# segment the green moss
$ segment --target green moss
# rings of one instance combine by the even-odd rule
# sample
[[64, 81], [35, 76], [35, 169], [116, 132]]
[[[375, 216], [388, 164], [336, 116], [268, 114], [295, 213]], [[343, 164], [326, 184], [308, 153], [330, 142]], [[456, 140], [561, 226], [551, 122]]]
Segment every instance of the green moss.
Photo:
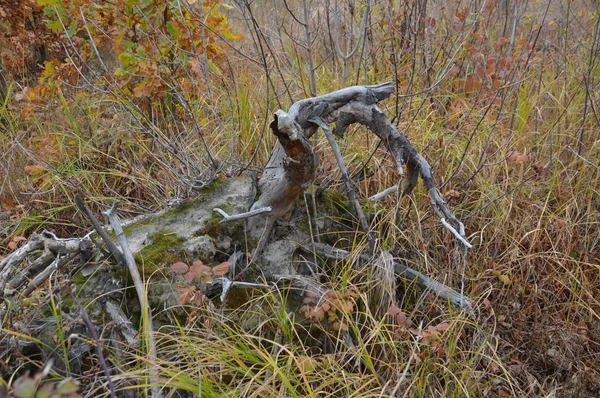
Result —
[[204, 227], [194, 232], [194, 236], [200, 236], [207, 235], [213, 238], [223, 235], [224, 231], [223, 225], [218, 223], [221, 221], [222, 217], [216, 213], [212, 213], [206, 223]]
[[181, 247], [185, 240], [174, 233], [169, 233], [165, 231], [158, 231], [150, 237], [151, 243], [140, 250], [135, 257], [138, 267], [143, 267], [144, 274], [151, 274], [157, 270], [182, 259], [184, 257], [184, 253]]
[[347, 213], [351, 213], [350, 207], [350, 203], [347, 197], [337, 192], [329, 190], [325, 190], [322, 194], [319, 200], [324, 206], [332, 208], [337, 212], [341, 214]]
[[[212, 213], [206, 222], [204, 227], [194, 232], [194, 237], [207, 235], [213, 238], [217, 239], [224, 236], [230, 237], [233, 245], [240, 247], [246, 247], [246, 243], [250, 249], [257, 245], [257, 240], [245, 234], [245, 225], [244, 221], [231, 222], [223, 224], [219, 224], [223, 217], [216, 213]], [[231, 212], [231, 204], [226, 204], [221, 207], [225, 212]]]

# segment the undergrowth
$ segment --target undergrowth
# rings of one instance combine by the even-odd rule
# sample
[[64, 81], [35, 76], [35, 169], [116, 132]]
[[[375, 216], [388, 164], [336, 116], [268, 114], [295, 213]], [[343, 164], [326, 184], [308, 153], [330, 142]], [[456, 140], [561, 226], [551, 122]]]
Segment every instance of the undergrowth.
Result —
[[[19, 245], [19, 239], [46, 228], [63, 237], [88, 233], [88, 223], [72, 203], [75, 194], [83, 195], [98, 214], [118, 198], [125, 218], [153, 212], [175, 198], [193, 197], [211, 181], [262, 169], [276, 140], [267, 128], [273, 112], [304, 98], [342, 88], [342, 84], [374, 84], [391, 80], [397, 83], [396, 95], [380, 105], [432, 165], [443, 196], [467, 229], [467, 237], [476, 247], [466, 254], [432, 213], [424, 186], [397, 202], [393, 196], [386, 197], [371, 226], [382, 249], [389, 249], [409, 265], [474, 298], [476, 317], [405, 285], [387, 295], [385, 308], [372, 307], [370, 270], [345, 267], [326, 277], [325, 287], [337, 293], [355, 287], [351, 311], [336, 313], [337, 329], [326, 322], [310, 322], [311, 315], [285, 311], [286, 293], [257, 291], [241, 308], [222, 310], [207, 300], [192, 308], [187, 322], [157, 329], [160, 388], [181, 390], [195, 396], [356, 396], [462, 397], [467, 396], [591, 397], [600, 395], [600, 124], [597, 112], [599, 5], [583, 1], [547, 2], [419, 2], [345, 2], [337, 10], [327, 1], [249, 2], [171, 2], [162, 15], [150, 2], [131, 11], [132, 23], [107, 5], [59, 8], [53, 1], [22, 2], [31, 12], [10, 4], [0, 6], [0, 16], [10, 10], [23, 27], [0, 24], [1, 43], [13, 43], [33, 23], [36, 30], [50, 29], [48, 58], [28, 68], [32, 49], [22, 48], [22, 63], [4, 55], [0, 71], [0, 231], [4, 255]], [[384, 146], [363, 128], [353, 128], [339, 143], [358, 190], [364, 199], [397, 183], [394, 164]], [[138, 351], [124, 347], [126, 361], [110, 363], [117, 390], [147, 391], [148, 363], [143, 344]], [[313, 143], [321, 158], [315, 185], [343, 192], [339, 169], [324, 137], [318, 134]], [[102, 373], [94, 363], [87, 374], [77, 376], [80, 395], [88, 397], [108, 396]], [[22, 370], [4, 362], [0, 384], [13, 386]], [[58, 324], [60, 311], [50, 291], [35, 298], [40, 304], [49, 303]], [[2, 331], [16, 336], [15, 319], [2, 319]], [[57, 341], [61, 355], [68, 355], [68, 337], [61, 332]], [[42, 368], [39, 359], [20, 359], [19, 367]], [[347, 245], [357, 256], [365, 245], [358, 237]], [[51, 382], [65, 378], [50, 372]], [[312, 36], [307, 43], [304, 25]]]

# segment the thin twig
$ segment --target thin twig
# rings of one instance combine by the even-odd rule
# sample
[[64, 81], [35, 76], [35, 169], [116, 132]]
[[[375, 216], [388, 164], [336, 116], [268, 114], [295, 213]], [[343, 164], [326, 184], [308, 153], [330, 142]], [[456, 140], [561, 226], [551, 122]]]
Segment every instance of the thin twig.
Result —
[[100, 236], [108, 249], [110, 253], [114, 258], [117, 263], [123, 264], [124, 260], [123, 256], [120, 250], [110, 238], [98, 220], [83, 200], [80, 195], [75, 195], [74, 199], [77, 206], [88, 218], [96, 231]]
[[95, 343], [96, 352], [100, 363], [107, 380], [108, 387], [110, 394], [110, 398], [115, 398], [116, 396], [114, 386], [107, 363], [102, 350], [102, 346], [96, 329], [84, 308], [76, 297], [74, 293], [74, 286], [70, 286], [69, 293], [72, 300], [78, 306], [83, 320], [91, 336]]
[[365, 233], [368, 240], [371, 252], [374, 253], [375, 245], [374, 239], [369, 230], [369, 226], [366, 218], [358, 200], [350, 177], [346, 167], [342, 156], [329, 125], [319, 118], [314, 118], [309, 121], [318, 125], [323, 130], [330, 145], [333, 151], [339, 167], [341, 171], [348, 197], [355, 211], [356, 216], [359, 220], [361, 227]]
[[567, 149], [568, 149], [580, 159], [589, 165], [590, 165], [600, 171], [600, 166], [597, 165], [580, 155], [580, 154], [568, 145], [567, 144]]
[[227, 222], [236, 221], [245, 219], [264, 213], [268, 213], [272, 211], [272, 207], [268, 206], [257, 209], [251, 210], [250, 211], [234, 215], [230, 215], [223, 210], [219, 208], [213, 208], [213, 211], [219, 213], [224, 217], [219, 223], [219, 224]]

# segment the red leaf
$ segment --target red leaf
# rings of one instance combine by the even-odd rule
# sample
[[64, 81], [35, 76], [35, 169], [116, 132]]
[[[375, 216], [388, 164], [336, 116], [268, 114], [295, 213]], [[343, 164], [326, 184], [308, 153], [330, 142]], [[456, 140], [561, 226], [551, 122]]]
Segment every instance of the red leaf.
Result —
[[392, 306], [388, 308], [387, 313], [388, 314], [392, 316], [396, 315], [397, 314], [402, 312], [402, 311], [399, 307], [395, 306]]
[[460, 71], [461, 68], [458, 66], [454, 66], [450, 69], [449, 73], [449, 77], [453, 77], [457, 76]]
[[196, 273], [192, 271], [189, 272], [185, 274], [185, 278], [186, 282], [190, 283], [191, 284], [194, 280], [196, 276]]
[[441, 332], [448, 330], [450, 326], [449, 323], [445, 322], [438, 324], [436, 327], [437, 330]]
[[232, 262], [224, 262], [212, 268], [212, 271], [215, 276], [221, 276], [225, 274], [229, 271], [229, 269], [232, 264]]
[[186, 263], [182, 262], [177, 262], [171, 265], [171, 271], [177, 274], [183, 274], [189, 271], [189, 267]]

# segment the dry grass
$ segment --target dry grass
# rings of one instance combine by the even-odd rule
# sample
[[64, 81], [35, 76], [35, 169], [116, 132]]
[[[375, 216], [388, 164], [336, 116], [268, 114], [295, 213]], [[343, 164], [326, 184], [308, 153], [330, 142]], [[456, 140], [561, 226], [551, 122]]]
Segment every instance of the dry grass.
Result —
[[[324, 337], [327, 349], [319, 353], [304, 336], [315, 331], [284, 311], [285, 294], [257, 294], [255, 301], [227, 315], [204, 307], [194, 323], [158, 330], [161, 381], [168, 388], [179, 388], [200, 396], [390, 396], [467, 396], [594, 397], [600, 395], [600, 126], [597, 113], [599, 70], [594, 32], [599, 16], [598, 6], [582, 1], [551, 3], [546, 16], [546, 3], [520, 4], [514, 39], [510, 42], [514, 2], [488, 2], [476, 30], [470, 18], [477, 18], [477, 6], [452, 2], [442, 6], [420, 1], [373, 5], [368, 45], [349, 61], [349, 82], [368, 84], [398, 79], [398, 96], [382, 105], [433, 166], [441, 189], [477, 247], [466, 256], [430, 211], [424, 187], [397, 205], [388, 197], [374, 228], [382, 248], [391, 248], [413, 266], [450, 286], [461, 287], [475, 300], [478, 313], [475, 319], [407, 286], [397, 297], [399, 307], [411, 317], [412, 328], [395, 326], [391, 317], [369, 311], [366, 270], [354, 271], [346, 266], [340, 274], [330, 275], [328, 287], [338, 291], [355, 284], [361, 291], [354, 314], [347, 315], [355, 345], [345, 345], [341, 335]], [[281, 6], [275, 19], [271, 2], [254, 3], [252, 13], [264, 36], [243, 21], [251, 15], [237, 6], [230, 10], [230, 22], [246, 37], [227, 54], [221, 74], [202, 84], [211, 89], [195, 99], [177, 124], [145, 119], [121, 93], [89, 94], [65, 90], [61, 98], [48, 100], [26, 117], [20, 117], [28, 104], [15, 98], [24, 86], [14, 81], [0, 110], [1, 209], [12, 217], [5, 240], [51, 226], [62, 237], [83, 232], [88, 224], [75, 213], [72, 196], [80, 191], [99, 208], [118, 197], [132, 216], [160, 208], [170, 199], [195, 195], [190, 185], [202, 186], [218, 172], [230, 176], [265, 165], [274, 141], [268, 130], [269, 115], [279, 107], [287, 109], [293, 101], [310, 96], [310, 74], [300, 27]], [[352, 174], [364, 168], [369, 177], [356, 184], [364, 198], [397, 183], [393, 165], [383, 147], [363, 128], [353, 130], [340, 145]], [[319, 95], [340, 88], [342, 67], [329, 39], [324, 20], [325, 2], [313, 2], [315, 77]], [[499, 60], [515, 55], [510, 70], [495, 66], [503, 88], [492, 89], [492, 78], [486, 75], [481, 91], [467, 92], [456, 80], [473, 76], [492, 55]], [[316, 183], [341, 190], [338, 173], [323, 136], [314, 141], [322, 160]], [[144, 385], [144, 357], [132, 355], [130, 363], [114, 364], [121, 370], [115, 380], [120, 388]], [[419, 329], [450, 323], [440, 338], [442, 350], [419, 337]], [[88, 397], [104, 395], [102, 380], [86, 376]], [[219, 168], [211, 170], [199, 133]], [[398, 16], [397, 32], [390, 37], [389, 16]], [[239, 328], [239, 319], [251, 317], [251, 326]], [[427, 17], [436, 19], [435, 26], [421, 27]], [[502, 47], [493, 46], [503, 35], [510, 41]], [[409, 21], [415, 31], [403, 30], [402, 21]], [[363, 9], [357, 1], [355, 23]], [[160, 114], [160, 102], [151, 111]]]

